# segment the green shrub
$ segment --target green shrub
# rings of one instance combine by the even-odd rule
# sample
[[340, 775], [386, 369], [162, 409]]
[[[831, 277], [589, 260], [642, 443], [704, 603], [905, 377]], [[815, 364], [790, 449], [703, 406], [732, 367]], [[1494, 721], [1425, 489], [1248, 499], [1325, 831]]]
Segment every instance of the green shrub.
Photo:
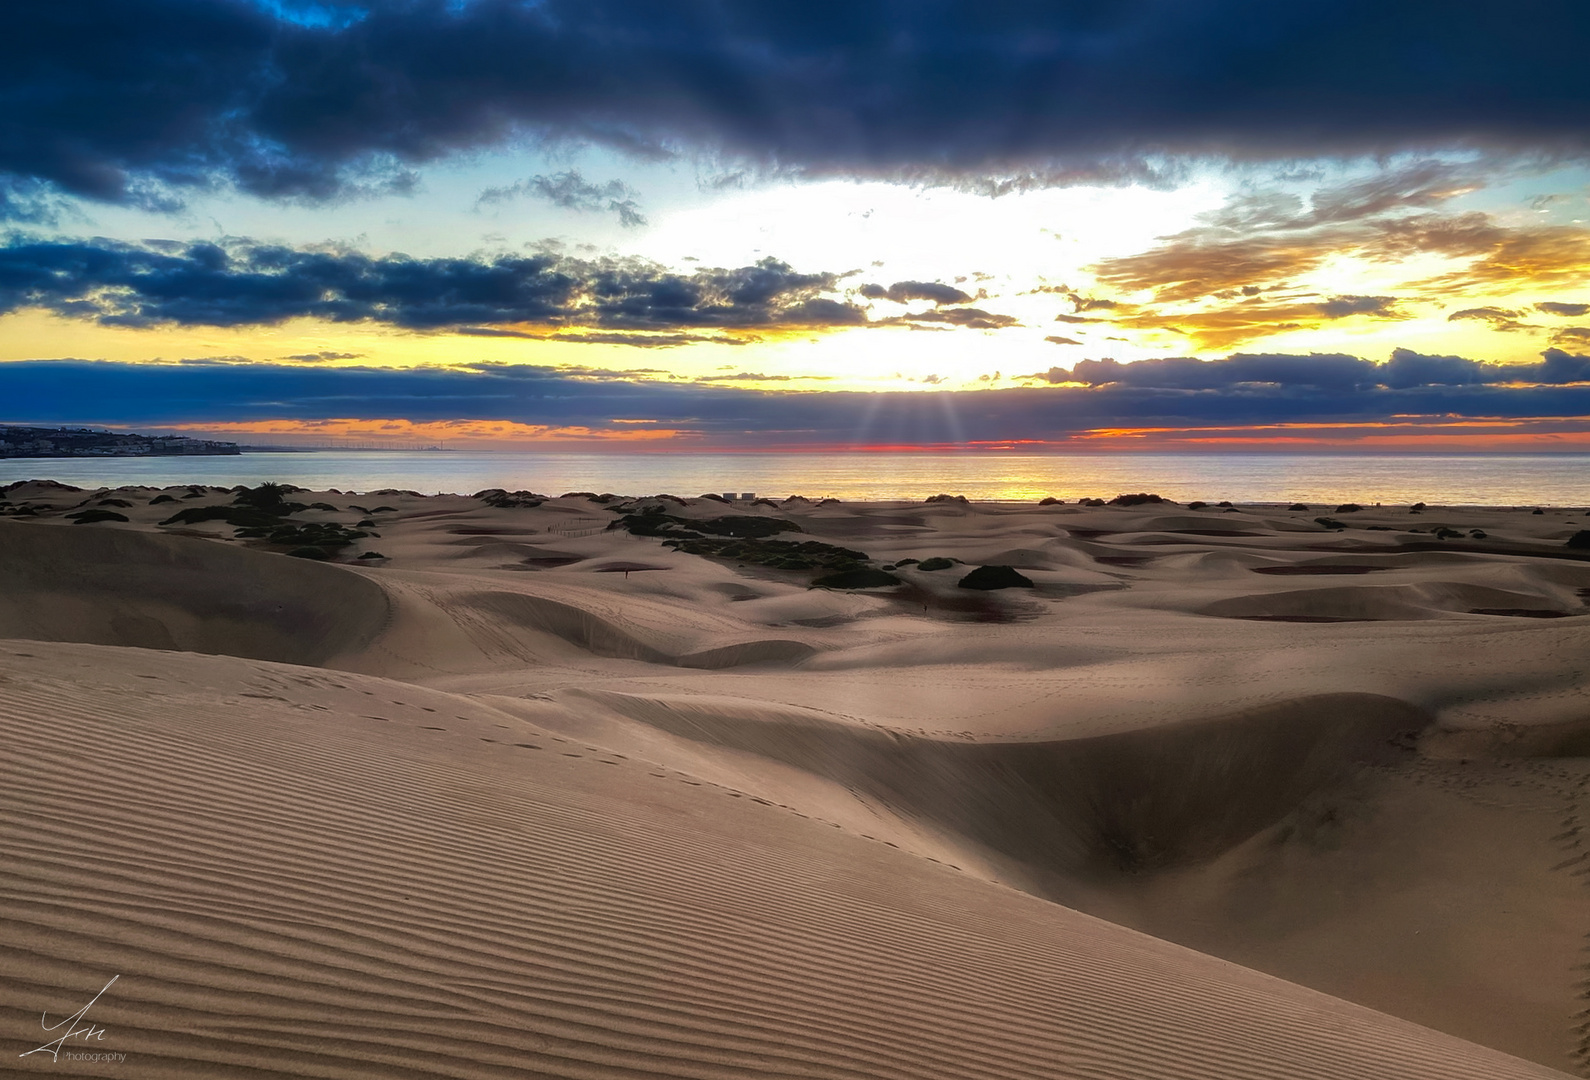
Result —
[[251, 506], [207, 506], [187, 508], [158, 523], [164, 525], [196, 524], [211, 521], [223, 521], [236, 527], [270, 527], [281, 523], [279, 516]]
[[994, 590], [1015, 587], [1033, 588], [1033, 582], [1010, 566], [992, 565], [978, 567], [963, 577], [958, 583], [958, 588], [982, 590]]
[[292, 489], [279, 483], [267, 481], [252, 489], [245, 487], [235, 493], [234, 502], [240, 505], [253, 507], [268, 511], [281, 509], [286, 504], [286, 497]]

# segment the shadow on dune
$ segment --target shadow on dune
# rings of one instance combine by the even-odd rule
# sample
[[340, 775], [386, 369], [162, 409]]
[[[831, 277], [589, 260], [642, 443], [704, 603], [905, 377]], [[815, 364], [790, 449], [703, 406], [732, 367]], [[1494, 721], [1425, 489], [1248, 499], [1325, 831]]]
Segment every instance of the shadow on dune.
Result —
[[1034, 742], [954, 742], [784, 715], [748, 717], [721, 706], [590, 691], [585, 695], [627, 717], [680, 737], [762, 755], [839, 783], [902, 814], [959, 836], [1046, 875], [1097, 876], [1166, 868], [1213, 858], [1283, 819], [1311, 794], [1345, 779], [1365, 765], [1399, 760], [1414, 733], [1428, 726], [1429, 716], [1400, 700], [1370, 694], [1339, 694], [1305, 697], [1208, 721], [1075, 740]]
[[192, 538], [110, 529], [86, 529], [0, 522], [0, 637], [124, 646], [225, 655], [312, 665], [369, 642], [385, 624], [390, 606], [380, 586], [343, 569]]
[[479, 592], [457, 598], [460, 604], [493, 614], [510, 624], [554, 636], [597, 656], [700, 669], [716, 669], [763, 663], [793, 663], [815, 654], [816, 650], [804, 643], [791, 640], [756, 640], [679, 655], [671, 654], [648, 644], [598, 615], [581, 608], [542, 597], [506, 592]]

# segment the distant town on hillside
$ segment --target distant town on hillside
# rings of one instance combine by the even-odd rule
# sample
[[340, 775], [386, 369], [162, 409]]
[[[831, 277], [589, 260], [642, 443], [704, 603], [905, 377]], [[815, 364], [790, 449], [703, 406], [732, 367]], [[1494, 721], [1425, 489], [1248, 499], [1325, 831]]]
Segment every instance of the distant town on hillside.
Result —
[[80, 428], [45, 428], [0, 426], [0, 458], [109, 457], [236, 455], [242, 451], [237, 443], [174, 436], [154, 436]]

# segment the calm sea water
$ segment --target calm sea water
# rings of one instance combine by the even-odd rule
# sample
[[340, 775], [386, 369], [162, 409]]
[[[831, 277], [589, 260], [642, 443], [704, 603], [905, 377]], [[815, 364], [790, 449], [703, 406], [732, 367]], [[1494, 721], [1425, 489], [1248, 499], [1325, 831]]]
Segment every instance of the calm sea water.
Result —
[[1151, 491], [1176, 500], [1428, 503], [1451, 505], [1590, 505], [1590, 455], [1445, 455], [1153, 454], [1021, 455], [971, 454], [589, 454], [325, 451], [300, 453], [260, 453], [229, 457], [0, 460], [0, 483], [43, 477], [83, 487], [203, 483], [227, 486], [273, 480], [311, 488], [364, 492], [384, 488], [463, 493], [494, 487], [558, 494], [579, 489], [628, 495], [746, 492], [777, 498], [793, 494], [849, 500], [919, 500], [942, 491], [979, 500], [1108, 497], [1124, 492]]

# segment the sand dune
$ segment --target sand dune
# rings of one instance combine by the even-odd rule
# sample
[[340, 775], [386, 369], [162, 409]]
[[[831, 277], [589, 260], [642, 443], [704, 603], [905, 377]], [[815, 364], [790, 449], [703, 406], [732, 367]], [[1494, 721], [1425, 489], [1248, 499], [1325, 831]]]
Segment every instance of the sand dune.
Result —
[[134, 1076], [242, 1070], [325, 1076], [1236, 1076], [1545, 1077], [1550, 1071], [959, 874], [749, 797], [577, 742], [461, 699], [380, 680], [224, 659], [148, 656], [136, 675], [104, 650], [81, 645], [3, 649], [8, 691], [0, 717], [7, 742], [5, 1049], [40, 1009], [73, 1007], [106, 975], [122, 977], [94, 1012]]
[[[1342, 531], [1282, 508], [744, 505], [569, 498], [504, 510], [464, 497], [305, 495], [297, 521], [374, 525], [329, 565], [235, 538], [224, 522], [162, 527], [173, 508], [227, 504], [215, 489], [91, 493], [24, 485], [9, 500], [31, 512], [0, 525], [0, 694], [3, 879], [0, 992], [7, 1048], [23, 1053], [43, 1011], [75, 1008], [120, 974], [94, 1012], [133, 1075], [969, 1076], [1176, 1077], [1545, 1076], [1586, 1064], [1583, 804], [1590, 790], [1585, 653], [1590, 560], [1562, 546], [1577, 524], [1564, 512], [1369, 508]], [[743, 544], [724, 558], [693, 555], [609, 524], [652, 505], [690, 524], [739, 515], [793, 523], [776, 537], [862, 551], [901, 583], [857, 591], [807, 588], [816, 571], [782, 568]], [[983, 593], [957, 584], [977, 564], [1017, 565], [1033, 586]], [[129, 521], [73, 525], [63, 515], [109, 499]]]
[[254, 551], [232, 549], [187, 538], [100, 528], [47, 528], [0, 520], [0, 636], [218, 653], [312, 665], [365, 644], [383, 627], [389, 606], [381, 588], [339, 569]]

